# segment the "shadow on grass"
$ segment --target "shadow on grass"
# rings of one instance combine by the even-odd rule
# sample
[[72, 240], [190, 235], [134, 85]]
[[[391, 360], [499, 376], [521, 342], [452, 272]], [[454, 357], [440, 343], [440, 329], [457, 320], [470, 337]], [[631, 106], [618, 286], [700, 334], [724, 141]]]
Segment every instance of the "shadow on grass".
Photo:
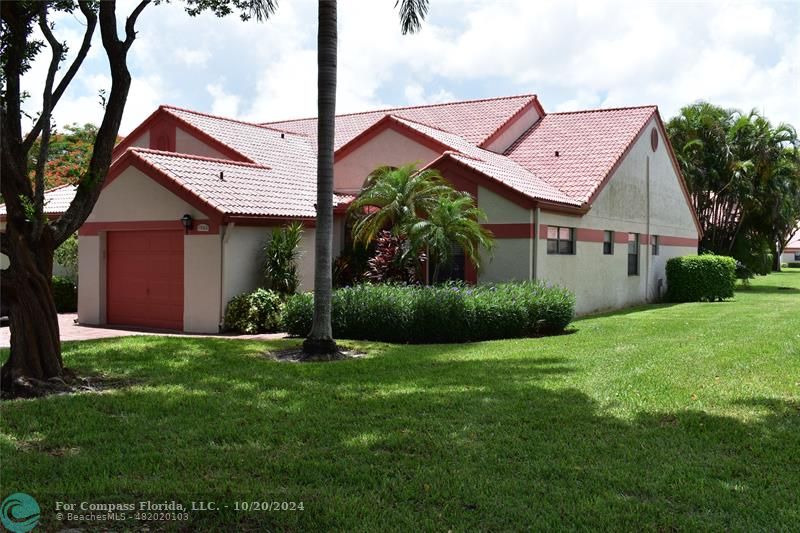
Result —
[[761, 285], [739, 285], [736, 289], [737, 292], [747, 293], [762, 294], [789, 295], [795, 295], [800, 294], [800, 289], [794, 287]]
[[[141, 379], [144, 384], [106, 394], [78, 395], [3, 404], [2, 474], [4, 494], [23, 489], [40, 500], [128, 501], [133, 498], [223, 501], [258, 499], [305, 501], [303, 513], [193, 513], [190, 529], [289, 530], [452, 529], [469, 530], [553, 529], [722, 530], [792, 529], [798, 522], [800, 420], [794, 403], [772, 398], [747, 398], [741, 402], [761, 413], [747, 421], [685, 409], [643, 413], [626, 420], [606, 414], [590, 396], [558, 383], [578, 370], [570, 357], [538, 357], [534, 342], [504, 345], [504, 356], [495, 357], [492, 343], [403, 347], [374, 344], [375, 357], [329, 364], [283, 365], [259, 357], [264, 349], [291, 346], [293, 341], [263, 343], [184, 339], [142, 338], [127, 340], [121, 352], [119, 340], [64, 347], [71, 365], [99, 365], [113, 374]], [[63, 527], [47, 509], [42, 516], [47, 528]]]

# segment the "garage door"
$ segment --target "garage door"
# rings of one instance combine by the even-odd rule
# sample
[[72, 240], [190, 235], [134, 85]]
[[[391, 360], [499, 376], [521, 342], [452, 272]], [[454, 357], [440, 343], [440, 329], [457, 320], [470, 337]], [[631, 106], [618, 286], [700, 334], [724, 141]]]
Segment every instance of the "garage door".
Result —
[[128, 325], [177, 330], [183, 330], [183, 231], [119, 231], [107, 233], [107, 323], [118, 325]]

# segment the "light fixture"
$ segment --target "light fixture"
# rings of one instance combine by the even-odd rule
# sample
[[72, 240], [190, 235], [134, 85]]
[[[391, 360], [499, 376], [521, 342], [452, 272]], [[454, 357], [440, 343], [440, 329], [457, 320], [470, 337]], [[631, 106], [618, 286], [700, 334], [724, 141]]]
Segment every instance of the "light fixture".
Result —
[[190, 229], [192, 229], [193, 221], [193, 217], [189, 214], [184, 214], [181, 219], [182, 224], [185, 229], [186, 234], [188, 234]]

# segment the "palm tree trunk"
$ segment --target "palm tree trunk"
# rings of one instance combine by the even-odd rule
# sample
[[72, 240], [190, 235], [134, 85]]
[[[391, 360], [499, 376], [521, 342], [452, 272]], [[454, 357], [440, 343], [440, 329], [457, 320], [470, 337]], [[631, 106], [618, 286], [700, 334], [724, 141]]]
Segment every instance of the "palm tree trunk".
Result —
[[335, 125], [336, 77], [337, 73], [337, 0], [318, 0], [318, 158], [317, 179], [317, 212], [315, 240], [314, 313], [312, 329], [302, 347], [307, 354], [333, 354], [338, 350], [332, 335], [331, 316], [332, 304], [333, 168]]

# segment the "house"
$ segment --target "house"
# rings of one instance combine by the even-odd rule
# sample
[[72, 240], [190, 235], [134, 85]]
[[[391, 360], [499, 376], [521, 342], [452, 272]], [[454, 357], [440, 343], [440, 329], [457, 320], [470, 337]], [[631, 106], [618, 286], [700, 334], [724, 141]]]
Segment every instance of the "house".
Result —
[[781, 263], [784, 264], [792, 262], [800, 262], [800, 233], [799, 233], [793, 237], [793, 238], [787, 245], [784, 249], [781, 255]]
[[[658, 109], [650, 106], [547, 114], [534, 94], [339, 115], [336, 120], [334, 254], [345, 245], [345, 210], [375, 166], [414, 163], [437, 169], [459, 189], [470, 192], [488, 216], [487, 226], [496, 237], [496, 250], [480, 272], [466, 264], [460, 269], [467, 283], [538, 279], [568, 287], [576, 293], [579, 314], [655, 300], [665, 291], [665, 262], [671, 257], [696, 253], [700, 230]], [[235, 295], [254, 288], [259, 282], [260, 250], [272, 229], [294, 220], [304, 223], [299, 270], [302, 290], [313, 289], [316, 158], [315, 118], [266, 123], [250, 123], [162, 105], [116, 147], [108, 176], [96, 206], [79, 233], [79, 319], [88, 324], [121, 324], [199, 332], [218, 332], [226, 303]]]
[[[54, 220], [60, 217], [67, 209], [74, 198], [77, 186], [70, 184], [65, 184], [45, 191], [43, 212], [50, 220]], [[0, 204], [0, 233], [4, 235], [6, 223], [7, 213], [5, 204]], [[57, 262], [54, 262], [53, 269], [53, 274], [59, 276], [67, 276], [71, 274], [69, 270]], [[9, 258], [4, 254], [0, 253], [0, 270], [5, 270], [9, 265]]]

